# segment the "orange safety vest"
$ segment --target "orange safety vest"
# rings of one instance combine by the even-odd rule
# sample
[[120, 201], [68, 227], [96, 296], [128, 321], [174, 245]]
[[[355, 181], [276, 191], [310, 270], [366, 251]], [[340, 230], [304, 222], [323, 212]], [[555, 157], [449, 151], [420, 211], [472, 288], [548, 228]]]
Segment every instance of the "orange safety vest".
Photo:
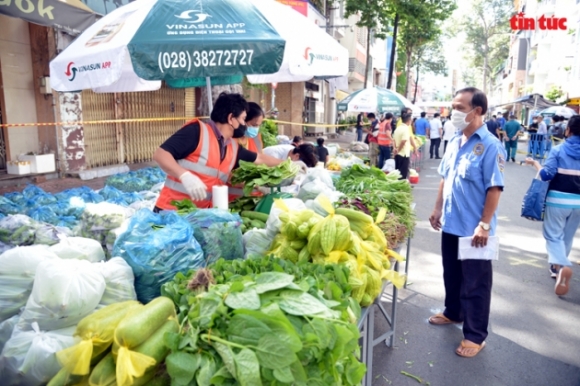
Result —
[[[184, 126], [194, 123], [199, 123], [200, 129], [200, 140], [198, 145], [194, 152], [189, 155], [184, 159], [178, 160], [178, 164], [200, 178], [207, 188], [207, 192], [206, 199], [200, 201], [194, 200], [193, 203], [200, 208], [212, 208], [212, 186], [227, 185], [231, 171], [234, 167], [237, 157], [238, 149], [238, 145], [236, 141], [230, 141], [226, 146], [226, 154], [224, 159], [220, 161], [220, 151], [218, 139], [212, 128], [199, 120], [195, 119], [186, 123]], [[156, 206], [162, 209], [172, 210], [176, 209], [170, 202], [176, 200], [191, 199], [189, 195], [178, 179], [168, 175], [163, 188], [157, 201]]]
[[380, 124], [378, 138], [377, 136], [378, 144], [381, 146], [390, 146], [391, 144], [391, 140], [388, 135], [387, 132], [387, 122], [385, 121]]

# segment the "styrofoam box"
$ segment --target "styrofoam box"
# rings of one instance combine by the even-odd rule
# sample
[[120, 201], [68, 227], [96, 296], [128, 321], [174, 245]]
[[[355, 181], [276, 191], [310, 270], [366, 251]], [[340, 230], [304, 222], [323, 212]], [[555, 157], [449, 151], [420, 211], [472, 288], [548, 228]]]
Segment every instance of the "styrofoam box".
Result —
[[22, 155], [18, 158], [22, 161], [28, 161], [31, 163], [30, 168], [30, 173], [49, 173], [55, 171], [55, 159], [54, 154], [47, 154], [43, 155]]
[[31, 172], [31, 165], [29, 164], [21, 165], [23, 164], [16, 164], [8, 163], [7, 166], [7, 172], [8, 174], [19, 175], [30, 174]]

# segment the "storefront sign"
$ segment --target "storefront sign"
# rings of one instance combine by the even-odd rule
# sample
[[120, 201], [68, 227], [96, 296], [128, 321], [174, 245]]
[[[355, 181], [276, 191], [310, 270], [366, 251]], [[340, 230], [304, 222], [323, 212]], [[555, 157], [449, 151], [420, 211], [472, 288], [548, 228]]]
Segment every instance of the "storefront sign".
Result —
[[308, 1], [304, 0], [276, 0], [279, 2], [286, 5], [290, 6], [295, 10], [305, 16], [308, 16]]

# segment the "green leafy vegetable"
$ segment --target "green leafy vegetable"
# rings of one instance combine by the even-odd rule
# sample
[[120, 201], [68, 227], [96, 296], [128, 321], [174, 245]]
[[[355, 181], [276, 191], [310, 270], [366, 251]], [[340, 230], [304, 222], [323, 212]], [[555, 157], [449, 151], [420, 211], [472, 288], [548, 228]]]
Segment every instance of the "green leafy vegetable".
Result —
[[180, 215], [184, 215], [192, 212], [196, 210], [197, 208], [195, 204], [189, 199], [185, 199], [181, 200], [173, 200], [171, 201], [171, 205], [175, 207], [177, 209], [177, 213]]
[[239, 162], [239, 168], [235, 169], [232, 174], [231, 183], [234, 185], [244, 183], [244, 194], [249, 196], [255, 186], [260, 186], [273, 187], [278, 186], [285, 180], [292, 178], [297, 175], [299, 168], [294, 165], [290, 160], [288, 160], [275, 167], [269, 167], [265, 165], [257, 165], [253, 163], [242, 161]]

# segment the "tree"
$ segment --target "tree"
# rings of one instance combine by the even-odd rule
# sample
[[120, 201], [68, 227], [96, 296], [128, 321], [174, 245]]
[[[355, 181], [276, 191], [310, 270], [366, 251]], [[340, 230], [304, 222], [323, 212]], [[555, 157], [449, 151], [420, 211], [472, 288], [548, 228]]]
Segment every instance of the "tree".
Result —
[[555, 102], [559, 99], [564, 95], [564, 93], [560, 87], [555, 85], [553, 85], [545, 94], [546, 99], [551, 100], [549, 101]]
[[417, 91], [421, 69], [422, 69], [427, 73], [432, 73], [436, 75], [442, 75], [447, 76], [447, 68], [445, 60], [442, 55], [443, 50], [441, 41], [438, 39], [434, 41], [419, 47], [412, 58], [413, 63], [412, 64], [416, 69], [415, 78], [416, 76], [414, 95], [412, 101], [414, 104], [416, 101]]
[[390, 15], [388, 11], [389, 0], [345, 0], [345, 15], [347, 18], [353, 15], [359, 15], [359, 19], [356, 24], [358, 27], [367, 29], [365, 78], [364, 87], [367, 88], [368, 76], [370, 69], [370, 45], [372, 36], [378, 39], [386, 39]]
[[493, 68], [494, 68], [508, 57], [509, 53], [509, 43], [510, 27], [509, 22], [510, 16], [513, 11], [513, 1], [509, 0], [473, 0], [469, 14], [463, 16], [461, 21], [458, 25], [465, 33], [467, 38], [466, 42], [472, 53], [472, 59], [470, 64], [481, 69], [482, 75], [483, 90], [487, 93], [488, 89], [488, 78], [491, 88], [493, 81], [491, 78]]

